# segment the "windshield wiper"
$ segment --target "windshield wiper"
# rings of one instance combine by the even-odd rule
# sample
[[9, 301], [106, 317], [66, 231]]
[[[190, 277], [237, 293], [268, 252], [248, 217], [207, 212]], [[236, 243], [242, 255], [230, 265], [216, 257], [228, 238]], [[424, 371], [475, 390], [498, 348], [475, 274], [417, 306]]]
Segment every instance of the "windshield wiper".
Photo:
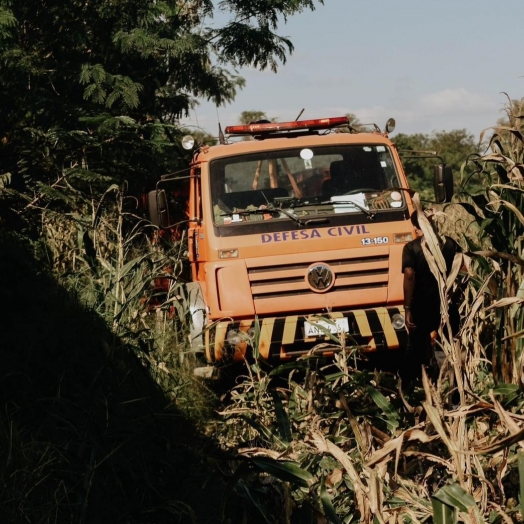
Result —
[[[326, 201], [322, 201], [319, 197], [314, 197], [305, 201], [305, 199], [299, 199], [291, 197], [285, 200], [285, 204], [292, 209], [299, 209], [305, 207], [312, 207], [324, 205], [343, 204], [347, 205], [349, 204], [353, 205], [367, 215], [370, 220], [374, 219], [376, 214], [370, 211], [364, 207], [356, 203], [352, 200], [344, 201], [338, 201], [334, 202], [330, 200]], [[279, 209], [285, 214], [287, 214], [281, 207], [273, 209]], [[314, 223], [310, 220], [318, 220], [316, 219], [311, 219], [304, 223]], [[376, 190], [380, 193], [382, 193], [386, 190]], [[318, 219], [319, 220], [324, 221], [324, 219]], [[359, 190], [354, 192], [361, 192]], [[325, 221], [328, 221], [327, 217]]]

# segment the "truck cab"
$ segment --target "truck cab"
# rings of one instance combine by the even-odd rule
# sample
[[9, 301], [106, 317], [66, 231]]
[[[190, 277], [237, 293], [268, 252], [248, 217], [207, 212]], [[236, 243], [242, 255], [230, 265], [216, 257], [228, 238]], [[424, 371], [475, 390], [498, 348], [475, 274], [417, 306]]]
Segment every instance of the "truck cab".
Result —
[[[190, 179], [188, 243], [192, 282], [188, 287], [188, 304], [193, 320], [191, 343], [193, 349], [204, 352], [207, 363], [213, 365], [243, 360], [250, 351], [268, 362], [280, 362], [312, 352], [334, 351], [333, 336], [343, 340], [345, 347], [351, 346], [368, 353], [399, 351], [407, 344], [403, 305], [402, 251], [404, 244], [415, 237], [409, 216], [413, 210], [412, 196], [397, 150], [388, 135], [394, 125], [391, 119], [383, 132], [376, 126], [373, 132], [353, 132], [346, 117], [283, 123], [262, 123], [227, 127], [220, 145], [200, 147], [193, 156]], [[436, 193], [441, 202], [449, 200], [452, 190], [451, 172], [442, 165], [435, 172]], [[157, 192], [157, 211], [161, 211]]]

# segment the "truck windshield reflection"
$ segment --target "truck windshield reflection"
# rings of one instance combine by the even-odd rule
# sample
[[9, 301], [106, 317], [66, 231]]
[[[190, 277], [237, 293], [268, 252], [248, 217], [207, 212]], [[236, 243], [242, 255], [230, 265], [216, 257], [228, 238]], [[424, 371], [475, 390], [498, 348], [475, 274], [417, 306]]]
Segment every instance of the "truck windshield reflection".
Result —
[[398, 189], [398, 178], [389, 148], [383, 145], [345, 145], [313, 148], [311, 158], [305, 158], [300, 148], [235, 156], [212, 161], [210, 167], [213, 214], [216, 225], [236, 225], [248, 222], [271, 220], [295, 220], [301, 225], [320, 216], [327, 220], [330, 215], [345, 213], [362, 213], [371, 218], [381, 211], [404, 206], [404, 196]]

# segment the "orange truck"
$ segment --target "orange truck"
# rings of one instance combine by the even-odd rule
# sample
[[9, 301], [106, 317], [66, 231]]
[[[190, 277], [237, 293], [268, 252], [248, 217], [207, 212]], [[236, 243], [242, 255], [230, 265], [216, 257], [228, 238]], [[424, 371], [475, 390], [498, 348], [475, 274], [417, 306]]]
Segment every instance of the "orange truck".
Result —
[[[410, 219], [413, 206], [406, 176], [396, 147], [388, 137], [394, 127], [394, 119], [389, 119], [383, 131], [377, 125], [372, 132], [359, 132], [351, 127], [346, 117], [277, 123], [264, 122], [227, 127], [217, 146], [200, 146], [195, 152], [190, 167], [188, 209], [188, 246], [192, 280], [187, 287], [187, 305], [192, 318], [191, 347], [205, 355], [207, 373], [223, 363], [242, 360], [255, 347], [259, 356], [268, 362], [279, 362], [298, 357], [319, 348], [334, 335], [344, 334], [345, 344], [375, 354], [402, 350], [407, 342], [403, 307], [402, 248], [414, 235]], [[453, 178], [449, 165], [437, 164], [434, 171], [435, 200], [441, 203], [449, 201], [453, 193]], [[149, 198], [152, 221], [159, 226], [169, 226], [166, 191], [159, 185]], [[184, 142], [191, 149], [193, 141], [187, 136]]]

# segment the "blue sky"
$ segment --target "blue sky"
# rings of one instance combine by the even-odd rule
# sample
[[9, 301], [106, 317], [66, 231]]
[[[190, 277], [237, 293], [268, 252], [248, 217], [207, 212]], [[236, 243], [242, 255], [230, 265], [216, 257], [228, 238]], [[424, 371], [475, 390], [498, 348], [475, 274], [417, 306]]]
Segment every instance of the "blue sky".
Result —
[[[427, 133], [465, 128], [477, 138], [481, 130], [496, 123], [507, 100], [503, 92], [518, 100], [524, 96], [524, 66], [523, 39], [524, 2], [520, 0], [327, 0], [313, 12], [306, 11], [291, 18], [279, 27], [278, 33], [290, 37], [296, 49], [277, 73], [246, 68], [238, 71], [246, 80], [246, 85], [233, 103], [217, 109], [223, 127], [237, 123], [240, 113], [245, 110], [260, 110], [280, 121], [294, 120], [304, 107], [302, 118], [322, 118], [354, 113], [364, 123], [378, 123], [381, 128], [389, 116], [397, 120], [397, 133]], [[217, 134], [217, 110], [212, 104], [204, 101], [181, 123], [200, 126], [213, 134]]]

